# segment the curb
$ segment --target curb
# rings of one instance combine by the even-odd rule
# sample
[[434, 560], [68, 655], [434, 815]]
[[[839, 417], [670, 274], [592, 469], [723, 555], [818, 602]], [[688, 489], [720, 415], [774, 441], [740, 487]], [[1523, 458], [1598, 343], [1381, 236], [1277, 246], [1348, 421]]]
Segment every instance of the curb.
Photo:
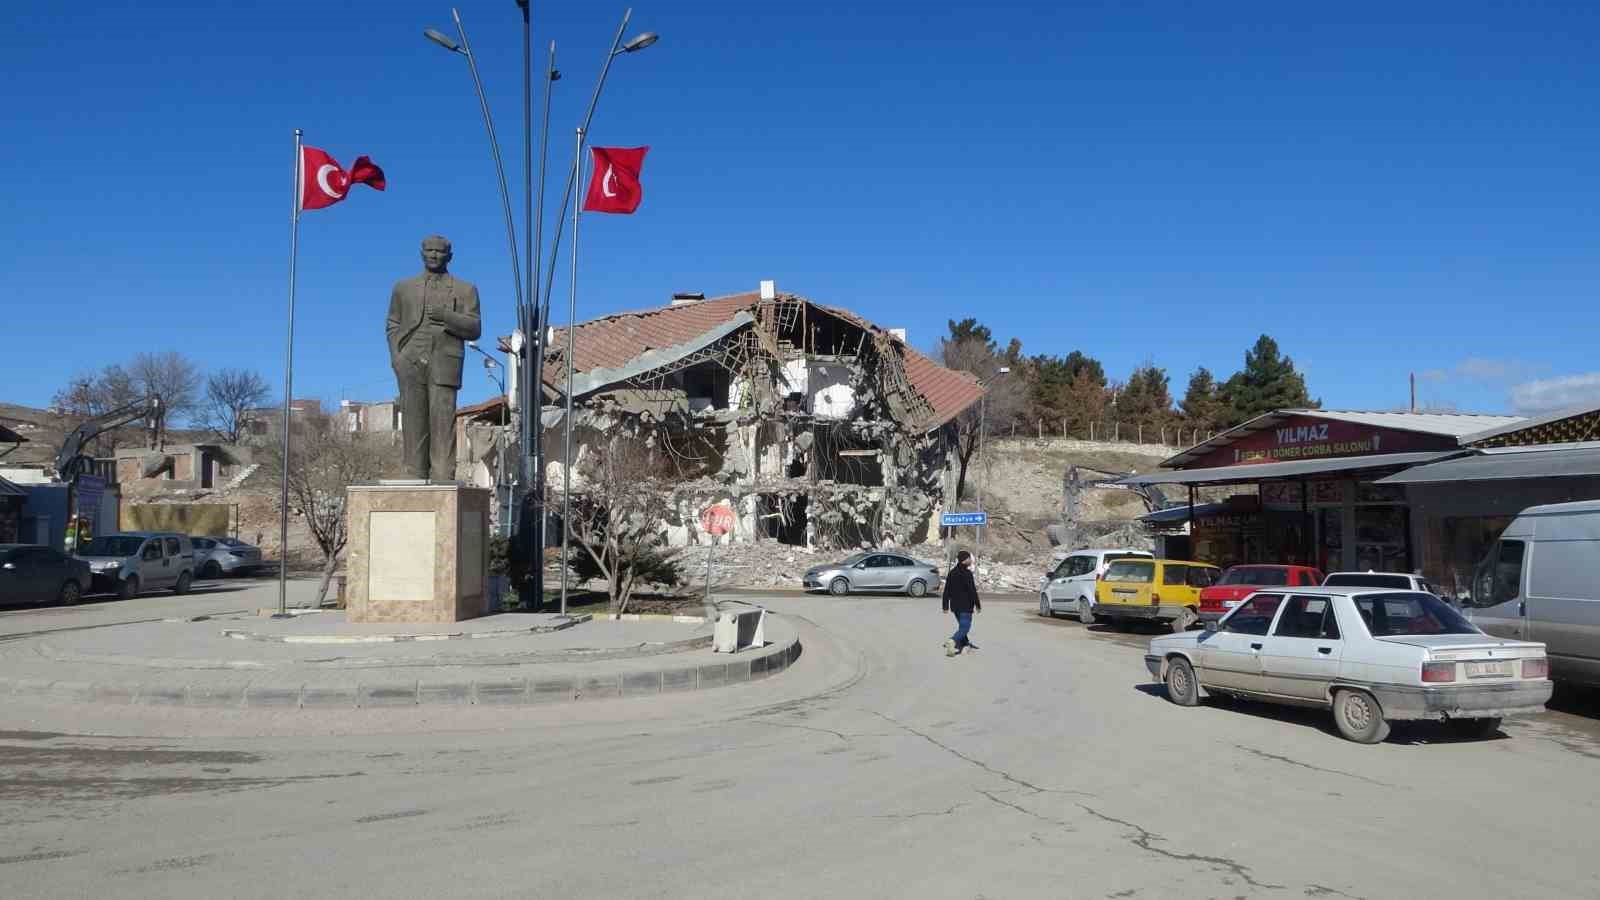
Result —
[[93, 703], [105, 705], [183, 707], [194, 709], [336, 709], [387, 708], [417, 706], [534, 705], [662, 695], [712, 689], [765, 679], [787, 670], [803, 653], [798, 635], [783, 645], [770, 645], [755, 653], [737, 654], [734, 660], [604, 676], [531, 678], [460, 681], [413, 680], [340, 686], [247, 684], [218, 686], [213, 684], [153, 685], [0, 677], [0, 696], [68, 703]]
[[561, 631], [592, 620], [592, 614], [580, 614], [557, 624], [532, 626], [528, 628], [478, 632], [444, 632], [388, 635], [337, 635], [333, 634], [283, 635], [270, 635], [234, 629], [224, 629], [221, 634], [232, 639], [293, 644], [358, 644], [504, 638]]

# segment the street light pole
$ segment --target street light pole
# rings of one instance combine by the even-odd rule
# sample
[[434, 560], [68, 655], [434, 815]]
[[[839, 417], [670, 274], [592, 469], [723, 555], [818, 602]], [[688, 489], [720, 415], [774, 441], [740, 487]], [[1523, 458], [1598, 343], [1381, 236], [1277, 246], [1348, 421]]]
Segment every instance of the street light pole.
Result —
[[[570, 529], [571, 515], [571, 474], [573, 462], [572, 435], [574, 360], [576, 320], [576, 288], [578, 269], [580, 205], [573, 205], [572, 263], [569, 284], [569, 313], [566, 331], [566, 376], [563, 388], [565, 407], [564, 422], [562, 547], [561, 552], [562, 578], [560, 600], [560, 614], [566, 615], [568, 606]], [[575, 183], [582, 171], [581, 150], [585, 135], [584, 128], [576, 130], [577, 153], [571, 179]]]
[[549, 137], [549, 117], [554, 82], [562, 77], [556, 67], [556, 43], [551, 41], [545, 88], [541, 132], [537, 206], [532, 225], [535, 252], [530, 258], [530, 302], [533, 308], [530, 314], [532, 333], [525, 331], [519, 372], [521, 404], [520, 437], [523, 456], [522, 495], [518, 502], [520, 527], [517, 537], [531, 565], [520, 590], [524, 609], [538, 609], [544, 602], [543, 552], [545, 545], [545, 476], [542, 416], [543, 366], [548, 332], [548, 302], [540, 303], [538, 290]]
[[[979, 464], [977, 479], [977, 504], [979, 512], [985, 512], [984, 503], [984, 471], [987, 463], [984, 451], [986, 443], [986, 411], [987, 387], [1000, 377], [1009, 373], [1009, 367], [998, 367], [996, 375], [990, 378], [985, 386], [985, 391], [980, 397], [980, 418], [977, 453]], [[984, 525], [980, 524], [976, 528], [974, 555], [975, 560], [981, 560], [981, 548]], [[979, 561], [974, 561], [975, 576]]]

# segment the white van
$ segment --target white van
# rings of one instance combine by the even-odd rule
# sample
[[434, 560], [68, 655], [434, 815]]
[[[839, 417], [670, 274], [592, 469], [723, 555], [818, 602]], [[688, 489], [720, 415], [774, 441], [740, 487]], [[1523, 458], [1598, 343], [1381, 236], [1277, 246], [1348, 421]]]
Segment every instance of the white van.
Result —
[[1127, 549], [1081, 549], [1068, 552], [1058, 552], [1052, 557], [1053, 568], [1041, 579], [1039, 616], [1053, 616], [1060, 612], [1076, 615], [1084, 624], [1092, 624], [1095, 620], [1092, 612], [1096, 591], [1096, 582], [1112, 562], [1127, 558], [1153, 559], [1154, 555], [1148, 551]]
[[1546, 643], [1552, 680], [1600, 687], [1600, 501], [1584, 501], [1531, 507], [1523, 511], [1504, 531], [1475, 570], [1470, 597], [1464, 602], [1462, 611], [1475, 625], [1494, 635]]

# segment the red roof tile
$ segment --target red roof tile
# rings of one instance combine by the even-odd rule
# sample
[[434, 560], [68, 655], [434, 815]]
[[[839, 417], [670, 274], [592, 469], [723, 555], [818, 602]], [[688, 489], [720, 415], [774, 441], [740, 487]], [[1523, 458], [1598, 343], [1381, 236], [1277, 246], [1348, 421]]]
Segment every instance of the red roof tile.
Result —
[[[759, 301], [759, 295], [752, 292], [720, 297], [681, 305], [614, 314], [578, 324], [575, 337], [574, 370], [581, 373], [596, 368], [617, 368], [646, 352], [682, 344], [708, 332], [741, 311], [752, 309]], [[981, 398], [983, 389], [972, 375], [947, 369], [899, 341], [908, 380], [934, 411], [931, 418], [921, 425], [929, 431], [950, 421]], [[875, 333], [884, 333], [884, 329], [845, 309], [812, 303], [813, 307], [835, 315]], [[553, 388], [560, 385], [560, 367], [546, 366], [544, 382]], [[565, 329], [557, 329], [553, 346], [557, 351], [565, 348]]]

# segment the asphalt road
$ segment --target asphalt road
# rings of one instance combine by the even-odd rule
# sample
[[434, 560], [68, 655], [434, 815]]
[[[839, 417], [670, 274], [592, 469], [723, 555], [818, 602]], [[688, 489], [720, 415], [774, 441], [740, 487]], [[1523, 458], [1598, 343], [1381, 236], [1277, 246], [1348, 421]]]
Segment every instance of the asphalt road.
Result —
[[[1600, 834], [1600, 721], [1591, 698], [1565, 699], [1566, 709], [1512, 722], [1498, 739], [1461, 743], [1432, 728], [1403, 728], [1384, 746], [1358, 746], [1339, 739], [1326, 715], [1253, 706], [1177, 708], [1146, 682], [1141, 638], [1037, 618], [1035, 605], [991, 603], [974, 625], [980, 651], [947, 660], [938, 646], [952, 626], [932, 599], [786, 597], [769, 604], [796, 619], [807, 651], [791, 671], [769, 681], [704, 693], [544, 708], [369, 710], [329, 714], [16, 706], [0, 707], [0, 882], [7, 897], [517, 896], [522, 897], [1600, 897], [1594, 835]], [[0, 612], [0, 635], [74, 624], [86, 612]], [[152, 602], [166, 610], [228, 605], [226, 593]], [[109, 611], [136, 619], [141, 600]]]

